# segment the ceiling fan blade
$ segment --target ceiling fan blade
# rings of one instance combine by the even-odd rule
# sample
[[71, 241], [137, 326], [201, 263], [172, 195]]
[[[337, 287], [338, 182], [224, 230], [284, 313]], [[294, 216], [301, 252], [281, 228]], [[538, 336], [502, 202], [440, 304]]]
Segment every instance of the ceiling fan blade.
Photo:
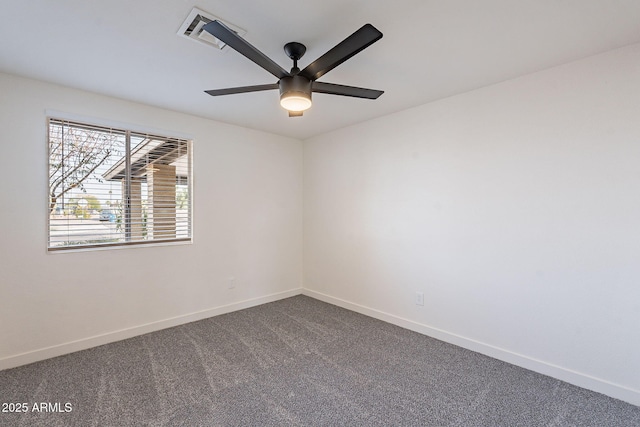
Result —
[[255, 63], [278, 78], [282, 78], [291, 75], [280, 66], [254, 47], [232, 30], [219, 21], [215, 20], [203, 26], [203, 29]]
[[369, 23], [365, 25], [313, 62], [299, 73], [311, 80], [315, 80], [366, 48], [381, 38], [383, 34]]
[[222, 89], [210, 90], [204, 91], [208, 94], [213, 96], [217, 96], [242, 93], [262, 91], [266, 90], [277, 89], [279, 88], [278, 83], [273, 83], [275, 84], [270, 84], [249, 86], [229, 88]]
[[376, 99], [385, 92], [383, 91], [363, 88], [343, 85], [320, 82], [316, 81], [312, 83], [312, 90], [313, 92], [329, 94], [371, 99]]
[[303, 111], [289, 111], [289, 117], [302, 117], [303, 115]]

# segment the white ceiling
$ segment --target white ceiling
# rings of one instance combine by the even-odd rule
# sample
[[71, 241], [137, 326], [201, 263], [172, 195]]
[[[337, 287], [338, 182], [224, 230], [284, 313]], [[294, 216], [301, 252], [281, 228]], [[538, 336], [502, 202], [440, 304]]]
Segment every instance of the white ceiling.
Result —
[[[342, 127], [640, 41], [640, 0], [627, 0], [324, 0], [315, 2], [282, 0], [1, 0], [0, 5], [0, 70], [248, 127], [303, 139]], [[374, 101], [314, 93], [314, 106], [301, 118], [289, 118], [278, 102], [277, 90], [213, 98], [203, 90], [277, 82], [273, 76], [228, 47], [223, 52], [176, 35], [179, 28], [194, 5], [248, 31], [244, 38], [287, 70], [292, 66], [281, 47], [288, 41], [301, 41], [308, 48], [299, 65], [301, 69], [368, 21], [385, 34], [382, 39], [321, 78], [321, 81], [385, 90], [384, 95]]]

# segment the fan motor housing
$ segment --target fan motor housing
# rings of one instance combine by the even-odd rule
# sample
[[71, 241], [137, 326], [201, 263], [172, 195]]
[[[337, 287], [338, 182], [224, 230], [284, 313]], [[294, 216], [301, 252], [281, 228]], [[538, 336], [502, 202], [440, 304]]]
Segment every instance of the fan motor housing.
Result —
[[278, 82], [280, 93], [281, 106], [285, 107], [286, 99], [291, 98], [300, 98], [308, 100], [308, 107], [293, 111], [301, 111], [310, 107], [311, 103], [312, 84], [311, 80], [303, 76], [297, 75], [282, 77]]

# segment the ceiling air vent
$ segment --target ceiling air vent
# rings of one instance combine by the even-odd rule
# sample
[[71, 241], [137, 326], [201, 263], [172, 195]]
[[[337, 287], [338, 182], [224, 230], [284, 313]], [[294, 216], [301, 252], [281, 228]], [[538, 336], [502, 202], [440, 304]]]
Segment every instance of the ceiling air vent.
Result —
[[246, 31], [220, 18], [194, 7], [178, 31], [178, 35], [188, 38], [195, 41], [209, 45], [221, 50], [227, 45], [201, 28], [212, 20], [217, 20], [223, 23], [233, 31], [242, 36], [246, 34]]

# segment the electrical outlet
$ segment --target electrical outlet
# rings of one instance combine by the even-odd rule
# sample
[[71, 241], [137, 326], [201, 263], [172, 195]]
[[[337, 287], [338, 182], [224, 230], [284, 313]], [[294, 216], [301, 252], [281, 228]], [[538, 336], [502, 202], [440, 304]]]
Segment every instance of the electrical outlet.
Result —
[[416, 292], [415, 297], [415, 304], [420, 306], [424, 306], [424, 293], [422, 292]]
[[235, 288], [236, 282], [236, 281], [235, 277], [229, 277], [228, 280], [228, 289], [232, 289]]

